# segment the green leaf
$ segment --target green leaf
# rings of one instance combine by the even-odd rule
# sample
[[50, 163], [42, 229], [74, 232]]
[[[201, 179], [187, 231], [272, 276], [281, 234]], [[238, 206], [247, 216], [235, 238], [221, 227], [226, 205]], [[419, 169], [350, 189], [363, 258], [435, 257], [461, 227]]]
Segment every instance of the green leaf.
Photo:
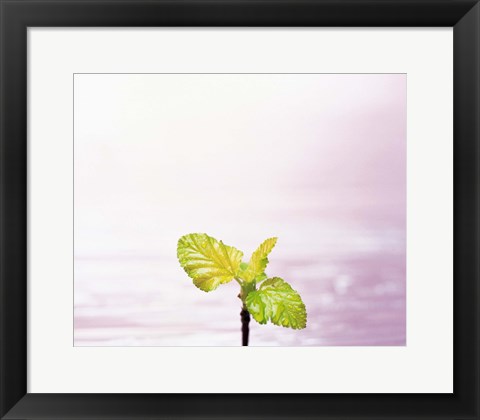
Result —
[[220, 284], [229, 282], [237, 276], [243, 253], [235, 248], [226, 245], [222, 242], [202, 233], [196, 233], [183, 236], [178, 242], [177, 250], [177, 254], [180, 264], [197, 287], [206, 292], [216, 289]]
[[259, 276], [264, 277], [256, 280], [260, 281], [266, 278], [264, 271], [268, 263], [268, 255], [274, 247], [277, 241], [277, 237], [273, 237], [265, 240], [257, 249], [252, 255], [246, 269], [242, 270], [240, 276], [244, 281], [249, 282], [255, 280]]
[[305, 306], [299, 294], [287, 283], [282, 279], [278, 277], [274, 277], [266, 280], [260, 287], [259, 290], [250, 292], [246, 299], [246, 305], [248, 310], [255, 320], [261, 324], [265, 324], [269, 320], [274, 324], [295, 329], [302, 329], [306, 327], [307, 314]]

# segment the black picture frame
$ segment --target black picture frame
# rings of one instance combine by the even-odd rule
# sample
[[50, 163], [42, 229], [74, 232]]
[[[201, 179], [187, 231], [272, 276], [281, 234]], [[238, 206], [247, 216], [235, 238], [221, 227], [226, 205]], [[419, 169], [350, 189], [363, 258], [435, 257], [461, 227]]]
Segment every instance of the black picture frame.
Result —
[[[375, 419], [479, 419], [479, 305], [479, 193], [480, 5], [474, 0], [150, 0], [0, 0], [1, 25], [0, 136], [0, 295], [1, 336], [0, 351], [0, 419], [185, 419], [235, 418], [240, 419]], [[453, 27], [454, 36], [454, 394], [27, 394], [27, 75], [27, 27], [107, 27], [172, 26], [264, 26]]]

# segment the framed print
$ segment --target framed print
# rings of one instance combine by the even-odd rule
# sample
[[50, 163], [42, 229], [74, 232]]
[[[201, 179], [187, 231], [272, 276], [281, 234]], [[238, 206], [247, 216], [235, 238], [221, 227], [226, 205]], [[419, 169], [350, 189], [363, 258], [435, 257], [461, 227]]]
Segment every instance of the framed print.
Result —
[[479, 6], [476, 1], [251, 1], [97, 1], [1, 0], [1, 320], [1, 419], [77, 418], [421, 418], [478, 419], [478, 218]]

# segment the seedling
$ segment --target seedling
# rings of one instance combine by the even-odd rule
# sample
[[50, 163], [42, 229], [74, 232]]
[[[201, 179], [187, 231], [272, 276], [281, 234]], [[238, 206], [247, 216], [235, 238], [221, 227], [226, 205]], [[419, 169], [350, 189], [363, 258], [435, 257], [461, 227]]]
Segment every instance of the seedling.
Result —
[[208, 292], [215, 290], [219, 285], [235, 280], [240, 284], [240, 292], [238, 296], [242, 302], [241, 318], [242, 324], [242, 346], [248, 346], [250, 314], [259, 324], [265, 324], [269, 321], [276, 325], [296, 329], [302, 329], [306, 327], [307, 314], [305, 306], [300, 296], [289, 284], [279, 277], [268, 278], [265, 272], [268, 261], [267, 257], [277, 242], [277, 238], [270, 238], [265, 240], [252, 255], [248, 263], [242, 262], [243, 252], [203, 233], [193, 233], [181, 237], [178, 242], [177, 253], [180, 264], [196, 286], [203, 291]]

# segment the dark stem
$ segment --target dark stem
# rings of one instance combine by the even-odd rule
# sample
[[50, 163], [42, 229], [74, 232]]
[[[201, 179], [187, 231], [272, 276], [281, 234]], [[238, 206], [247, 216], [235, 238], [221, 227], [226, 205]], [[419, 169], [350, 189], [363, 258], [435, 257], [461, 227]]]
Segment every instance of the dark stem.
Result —
[[240, 312], [242, 324], [242, 346], [248, 346], [249, 336], [249, 329], [250, 315], [248, 311], [245, 307], [243, 307], [241, 312]]

